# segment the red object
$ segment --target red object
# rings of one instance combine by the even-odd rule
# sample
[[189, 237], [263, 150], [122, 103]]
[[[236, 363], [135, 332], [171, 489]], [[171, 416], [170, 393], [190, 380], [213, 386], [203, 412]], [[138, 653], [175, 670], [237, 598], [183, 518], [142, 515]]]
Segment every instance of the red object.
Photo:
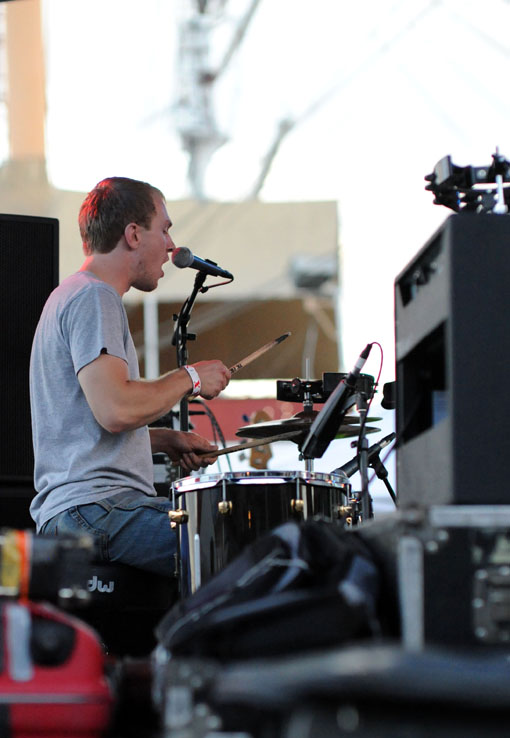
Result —
[[105, 657], [95, 632], [82, 622], [45, 604], [4, 600], [0, 605], [1, 613], [0, 734], [10, 738], [43, 738], [57, 736], [61, 738], [96, 738], [108, 727], [112, 712], [113, 699], [112, 692], [104, 673]]

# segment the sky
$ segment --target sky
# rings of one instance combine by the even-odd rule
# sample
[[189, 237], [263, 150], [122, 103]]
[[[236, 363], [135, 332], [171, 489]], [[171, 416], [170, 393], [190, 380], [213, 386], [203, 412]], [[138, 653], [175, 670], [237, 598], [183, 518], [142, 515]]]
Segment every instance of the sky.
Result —
[[[239, 201], [247, 197], [257, 179], [262, 162], [282, 120], [292, 120], [290, 131], [282, 142], [259, 197], [266, 202], [333, 200], [338, 206], [341, 253], [341, 288], [339, 294], [339, 327], [347, 371], [367, 342], [378, 341], [384, 349], [383, 381], [394, 379], [394, 323], [393, 292], [395, 278], [451, 212], [434, 204], [423, 180], [439, 159], [449, 154], [457, 165], [488, 165], [497, 145], [504, 156], [510, 157], [510, 97], [506, 89], [510, 78], [510, 2], [503, 0], [370, 0], [353, 3], [346, 0], [261, 0], [241, 47], [215, 87], [214, 108], [218, 127], [227, 142], [212, 156], [205, 180], [206, 195], [213, 200]], [[87, 191], [102, 177], [116, 174], [149, 180], [162, 189], [169, 200], [189, 197], [188, 162], [177, 131], [176, 100], [179, 93], [178, 24], [192, 5], [190, 0], [42, 0], [47, 64], [47, 159], [50, 181], [58, 188]], [[212, 28], [211, 67], [219, 62], [248, 0], [215, 1], [209, 7], [225, 9]], [[375, 374], [378, 366], [367, 365], [367, 372]]]
[[[215, 87], [214, 104], [217, 125], [228, 141], [212, 156], [205, 179], [206, 193], [211, 199], [237, 201], [249, 195], [280, 120], [289, 119], [295, 123], [284, 138], [259, 196], [266, 201], [335, 200], [338, 204], [341, 251], [340, 328], [346, 365], [352, 364], [367, 341], [380, 341], [385, 351], [384, 378], [393, 378], [393, 285], [396, 277], [451, 212], [434, 205], [423, 180], [441, 157], [450, 154], [457, 165], [489, 164], [496, 146], [510, 157], [510, 99], [505, 91], [510, 70], [510, 49], [507, 37], [510, 3], [504, 0], [367, 0], [357, 3], [334, 0], [261, 0], [241, 47]], [[178, 24], [192, 5], [184, 0], [43, 0], [47, 61], [48, 107], [47, 130], [48, 170], [52, 182], [62, 189], [89, 190], [100, 178], [114, 173], [143, 178], [157, 184], [170, 200], [190, 196], [186, 158], [178, 134], [175, 102], [179, 91]], [[211, 65], [219, 63], [248, 0], [226, 1], [221, 22], [216, 18], [212, 34]]]

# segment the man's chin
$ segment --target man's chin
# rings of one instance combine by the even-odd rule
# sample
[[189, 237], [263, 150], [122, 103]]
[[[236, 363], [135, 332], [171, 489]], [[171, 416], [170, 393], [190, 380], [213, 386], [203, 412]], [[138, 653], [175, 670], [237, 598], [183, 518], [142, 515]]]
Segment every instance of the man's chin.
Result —
[[158, 284], [158, 280], [150, 282], [146, 280], [142, 281], [138, 281], [132, 284], [131, 286], [143, 292], [152, 292], [157, 288]]

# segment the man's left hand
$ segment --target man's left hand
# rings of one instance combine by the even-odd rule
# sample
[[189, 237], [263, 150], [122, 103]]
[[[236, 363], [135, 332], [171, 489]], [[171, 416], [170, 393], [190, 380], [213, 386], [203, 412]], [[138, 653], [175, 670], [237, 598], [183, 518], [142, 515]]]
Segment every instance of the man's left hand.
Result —
[[[214, 463], [217, 458], [213, 451], [219, 450], [206, 439], [192, 432], [185, 432], [164, 428], [150, 428], [151, 447], [153, 453], [166, 453], [172, 461], [187, 471], [197, 470], [201, 467]], [[210, 454], [198, 455], [197, 451], [204, 452], [210, 452]]]

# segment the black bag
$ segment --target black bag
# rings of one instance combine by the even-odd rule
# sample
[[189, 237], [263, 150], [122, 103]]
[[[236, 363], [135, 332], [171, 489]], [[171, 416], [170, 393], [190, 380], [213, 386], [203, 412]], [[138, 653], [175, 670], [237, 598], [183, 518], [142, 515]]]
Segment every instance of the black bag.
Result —
[[198, 656], [219, 659], [240, 659], [281, 654], [342, 643], [355, 639], [372, 637], [380, 633], [380, 623], [377, 615], [380, 580], [378, 568], [368, 547], [354, 532], [327, 521], [309, 520], [300, 525], [290, 522], [275, 529], [246, 548], [240, 556], [188, 598], [174, 606], [158, 626], [156, 633], [158, 640], [172, 655]]

